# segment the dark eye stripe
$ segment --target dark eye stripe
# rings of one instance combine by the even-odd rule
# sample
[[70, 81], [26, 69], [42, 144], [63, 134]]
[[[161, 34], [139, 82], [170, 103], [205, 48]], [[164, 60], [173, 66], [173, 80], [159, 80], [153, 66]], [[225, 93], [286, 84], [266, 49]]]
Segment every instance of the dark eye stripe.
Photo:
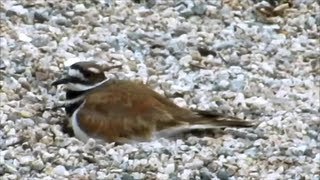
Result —
[[85, 75], [88, 74], [88, 70], [87, 72], [83, 67], [78, 64], [74, 64], [70, 66], [71, 69], [78, 70], [81, 74]]
[[86, 78], [90, 77], [92, 74], [91, 72], [84, 70], [81, 71], [80, 69], [80, 71], [84, 76]]

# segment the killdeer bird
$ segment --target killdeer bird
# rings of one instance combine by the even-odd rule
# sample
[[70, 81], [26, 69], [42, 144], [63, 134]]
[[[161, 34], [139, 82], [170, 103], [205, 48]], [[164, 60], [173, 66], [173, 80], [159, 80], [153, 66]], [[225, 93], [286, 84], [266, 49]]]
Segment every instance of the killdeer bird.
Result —
[[148, 141], [156, 138], [163, 137], [187, 130], [196, 129], [204, 129], [220, 127], [248, 127], [252, 126], [252, 122], [239, 119], [239, 118], [227, 116], [222, 114], [217, 114], [205, 111], [192, 111], [178, 106], [168, 99], [162, 96], [144, 84], [131, 81], [106, 78], [104, 72], [116, 67], [103, 67], [91, 61], [85, 62], [77, 62], [69, 67], [67, 75], [63, 78], [51, 83], [55, 86], [61, 84], [65, 85], [66, 94], [65, 109], [75, 135], [79, 139], [85, 142], [90, 138], [99, 139], [107, 142], [128, 143], [135, 141]]

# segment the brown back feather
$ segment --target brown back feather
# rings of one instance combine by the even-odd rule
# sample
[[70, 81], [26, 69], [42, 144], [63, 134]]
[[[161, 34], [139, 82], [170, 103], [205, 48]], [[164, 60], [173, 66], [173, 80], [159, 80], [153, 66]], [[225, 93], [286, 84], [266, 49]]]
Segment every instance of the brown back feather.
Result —
[[193, 125], [195, 124], [215, 126], [228, 126], [245, 127], [250, 125], [242, 120], [218, 114], [214, 114], [204, 111], [193, 112], [187, 109], [181, 108], [168, 99], [163, 97], [145, 85], [136, 83], [129, 81], [119, 81], [102, 88], [98, 88], [87, 95], [86, 102], [82, 109], [78, 113], [79, 125], [88, 135], [102, 138], [107, 141], [125, 142], [134, 139], [149, 140], [155, 131], [158, 131], [173, 127]]

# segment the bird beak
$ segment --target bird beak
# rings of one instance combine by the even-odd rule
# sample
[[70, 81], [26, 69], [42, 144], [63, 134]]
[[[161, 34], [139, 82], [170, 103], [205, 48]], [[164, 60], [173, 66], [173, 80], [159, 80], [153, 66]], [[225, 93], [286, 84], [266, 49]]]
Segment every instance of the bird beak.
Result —
[[61, 79], [58, 79], [52, 82], [51, 85], [52, 86], [56, 86], [62, 84], [68, 84], [66, 83], [70, 82], [70, 78], [67, 74], [67, 72], [65, 69], [62, 74], [63, 74]]
[[66, 84], [70, 82], [70, 77], [64, 77], [66, 78], [59, 79], [51, 83], [53, 84], [50, 85], [55, 86], [62, 84]]

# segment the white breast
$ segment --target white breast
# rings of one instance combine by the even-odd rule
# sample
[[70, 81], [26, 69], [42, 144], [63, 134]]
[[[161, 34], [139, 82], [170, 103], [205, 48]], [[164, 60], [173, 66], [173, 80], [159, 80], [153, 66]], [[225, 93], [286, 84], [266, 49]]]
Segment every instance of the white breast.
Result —
[[78, 123], [77, 116], [78, 111], [83, 107], [86, 101], [84, 99], [84, 102], [75, 110], [70, 119], [73, 130], [76, 138], [80, 139], [81, 141], [85, 142], [90, 138], [80, 127]]

